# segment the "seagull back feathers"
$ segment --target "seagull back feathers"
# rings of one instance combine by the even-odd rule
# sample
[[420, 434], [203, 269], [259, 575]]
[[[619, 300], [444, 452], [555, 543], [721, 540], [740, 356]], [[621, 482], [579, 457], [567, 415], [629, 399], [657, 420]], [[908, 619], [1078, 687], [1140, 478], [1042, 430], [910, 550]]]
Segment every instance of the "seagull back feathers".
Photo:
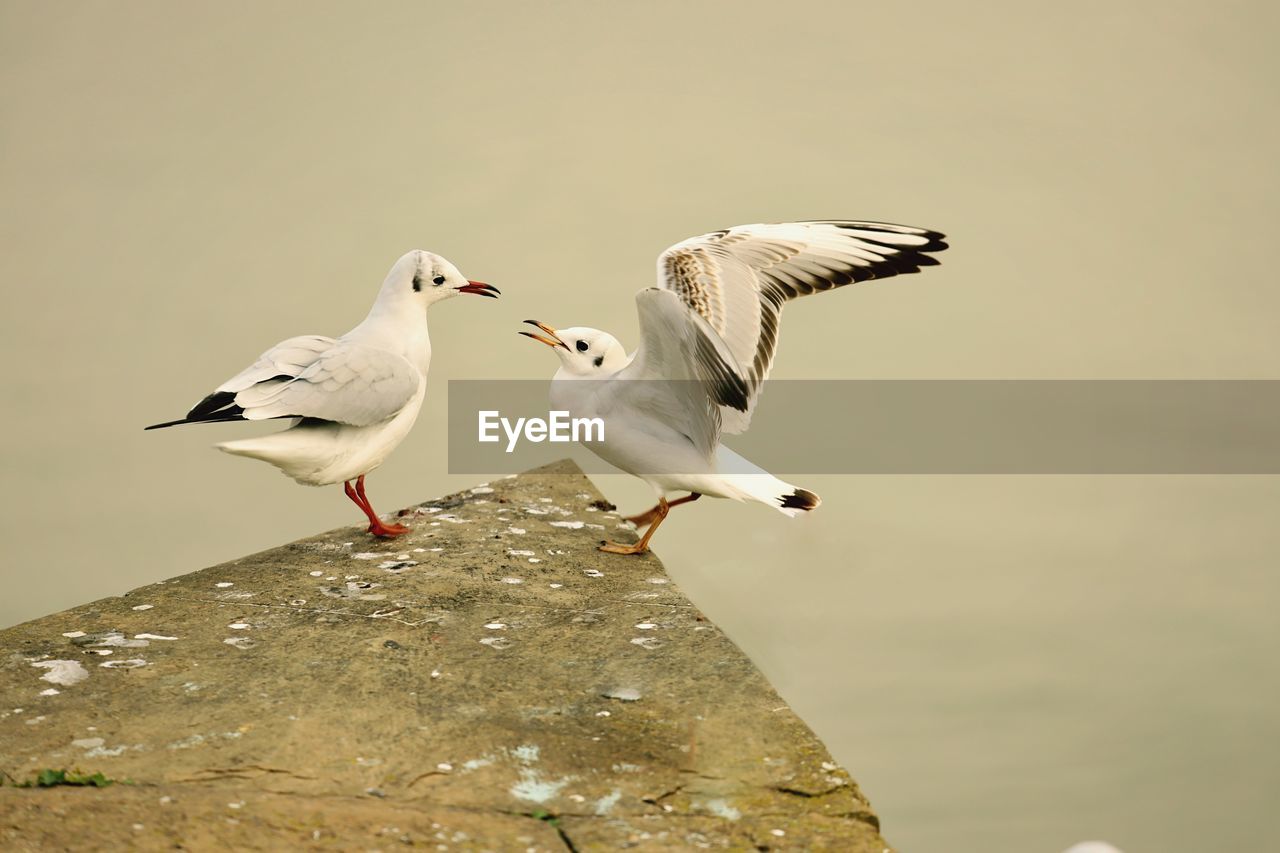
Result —
[[885, 223], [834, 220], [738, 226], [689, 239], [668, 248], [658, 258], [658, 287], [675, 293], [687, 307], [719, 340], [700, 343], [699, 370], [709, 389], [743, 389], [743, 393], [712, 395], [722, 407], [722, 430], [732, 433], [745, 431], [761, 386], [770, 372], [776, 352], [781, 311], [786, 302], [799, 297], [844, 286], [849, 283], [912, 273], [940, 262], [931, 255], [948, 247], [943, 234], [925, 229]]
[[261, 355], [250, 367], [233, 377], [194, 406], [185, 418], [148, 427], [154, 429], [183, 424], [283, 418], [308, 418], [365, 427], [384, 421], [398, 413], [416, 393], [422, 378], [420, 372], [402, 356], [361, 343], [318, 336], [303, 336], [286, 340]]
[[288, 339], [276, 345], [262, 354], [252, 365], [219, 386], [214, 395], [225, 392], [239, 393], [258, 383], [281, 377], [288, 378], [296, 377], [323, 354], [339, 342], [333, 338], [316, 335], [308, 335]]
[[322, 353], [295, 376], [278, 376], [257, 383], [236, 394], [235, 403], [244, 408], [244, 417], [249, 420], [291, 417], [311, 418], [358, 426], [368, 426], [387, 420], [399, 412], [417, 392], [422, 379], [421, 373], [402, 356], [371, 346], [351, 341], [341, 341]]

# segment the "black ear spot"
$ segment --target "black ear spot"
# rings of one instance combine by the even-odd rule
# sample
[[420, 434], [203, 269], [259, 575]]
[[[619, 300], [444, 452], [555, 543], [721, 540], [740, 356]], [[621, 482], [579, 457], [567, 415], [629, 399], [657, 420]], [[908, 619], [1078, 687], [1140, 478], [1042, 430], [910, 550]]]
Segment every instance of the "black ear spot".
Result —
[[604, 355], [599, 355], [601, 356], [596, 357], [593, 362], [595, 367], [600, 367], [604, 360]]
[[412, 280], [412, 287], [415, 292], [420, 292], [422, 283], [421, 275], [416, 272]]
[[586, 341], [582, 340], [578, 340], [576, 343], [576, 347], [579, 352], [584, 352], [589, 349], [589, 345]]

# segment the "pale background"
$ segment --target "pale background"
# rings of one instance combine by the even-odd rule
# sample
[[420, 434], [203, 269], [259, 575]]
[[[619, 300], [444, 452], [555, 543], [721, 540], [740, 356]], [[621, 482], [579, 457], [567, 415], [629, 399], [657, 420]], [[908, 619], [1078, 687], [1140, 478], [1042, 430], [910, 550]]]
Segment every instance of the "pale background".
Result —
[[[651, 282], [655, 254], [678, 239], [735, 223], [794, 218], [876, 218], [940, 228], [953, 239], [942, 268], [797, 304], [786, 312], [778, 377], [975, 378], [1277, 378], [1277, 113], [1276, 4], [1176, 2], [394, 3], [0, 3], [0, 274], [4, 283], [3, 625], [358, 520], [339, 489], [304, 490], [269, 468], [207, 449], [236, 425], [142, 433], [143, 424], [175, 416], [275, 340], [301, 333], [339, 334], [361, 317], [392, 260], [411, 247], [434, 249], [505, 292], [500, 302], [458, 298], [433, 313], [433, 396], [414, 434], [370, 482], [377, 504], [390, 510], [476, 481], [445, 475], [444, 383], [447, 378], [550, 376], [550, 355], [514, 334], [522, 318], [607, 327], [634, 343], [633, 291]], [[1058, 851], [1081, 838], [1105, 837], [1130, 852], [1275, 849], [1280, 730], [1276, 673], [1280, 477], [915, 477], [805, 477], [826, 504], [800, 523], [760, 508], [705, 501], [675, 514], [657, 539], [659, 555], [702, 608], [745, 648], [863, 784], [893, 841], [910, 851]], [[628, 511], [640, 507], [645, 487], [610, 477], [601, 486]]]

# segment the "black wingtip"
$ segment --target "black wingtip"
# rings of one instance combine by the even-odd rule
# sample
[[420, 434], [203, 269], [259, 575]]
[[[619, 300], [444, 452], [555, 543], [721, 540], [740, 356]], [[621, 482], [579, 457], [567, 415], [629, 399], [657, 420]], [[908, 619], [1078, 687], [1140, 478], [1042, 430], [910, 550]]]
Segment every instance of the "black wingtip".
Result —
[[237, 406], [197, 418], [188, 417], [176, 420], [151, 425], [144, 427], [144, 431], [159, 429], [188, 424], [222, 423], [247, 420], [243, 415], [243, 410]]
[[[185, 421], [199, 421], [211, 417], [216, 417], [226, 409], [240, 409], [234, 405], [235, 392], [218, 391], [208, 395], [193, 407], [186, 415]], [[275, 377], [279, 378], [293, 378], [291, 377]]]
[[781, 507], [806, 511], [811, 511], [820, 505], [821, 499], [814, 493], [802, 488], [796, 488], [793, 493], [779, 497]]

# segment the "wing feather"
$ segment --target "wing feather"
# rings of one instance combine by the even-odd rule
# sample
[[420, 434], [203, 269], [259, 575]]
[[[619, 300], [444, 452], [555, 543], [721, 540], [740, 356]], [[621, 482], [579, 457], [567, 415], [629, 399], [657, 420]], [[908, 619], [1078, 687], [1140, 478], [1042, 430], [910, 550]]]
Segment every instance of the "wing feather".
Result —
[[310, 335], [287, 339], [263, 353], [252, 365], [219, 386], [214, 393], [225, 392], [238, 393], [257, 383], [278, 377], [294, 377], [339, 342], [334, 338], [316, 335]]
[[644, 411], [684, 434], [700, 454], [710, 461], [714, 456], [720, 432], [719, 407], [723, 401], [735, 401], [745, 393], [745, 387], [725, 362], [729, 355], [723, 343], [700, 316], [688, 310], [680, 299], [670, 292], [650, 287], [639, 292], [636, 299], [642, 339], [631, 362], [613, 377], [617, 397], [624, 397], [632, 410]]
[[225, 382], [193, 406], [184, 418], [150, 426], [145, 429], [154, 429], [190, 423], [221, 422], [247, 419], [244, 408], [237, 400], [238, 394], [259, 384], [277, 380], [287, 380], [295, 377], [322, 354], [337, 343], [335, 339], [323, 336], [311, 335], [287, 339], [263, 353], [247, 368]]
[[262, 354], [253, 364], [228, 380], [194, 406], [185, 418], [148, 427], [152, 429], [187, 423], [282, 418], [309, 418], [359, 426], [377, 424], [397, 414], [418, 391], [422, 378], [421, 373], [402, 356], [360, 343], [319, 336], [303, 336], [286, 340]]
[[[781, 310], [788, 300], [862, 281], [916, 272], [939, 261], [930, 254], [948, 248], [941, 233], [915, 227], [873, 222], [829, 220], [738, 226], [685, 240], [664, 251], [658, 259], [658, 287], [675, 294], [724, 346], [703, 345], [703, 357], [696, 362], [712, 398], [722, 405], [722, 430], [733, 433], [745, 430], [764, 381], [768, 376], [776, 354]], [[743, 395], [722, 393], [736, 387], [746, 388]]]
[[418, 391], [422, 378], [420, 372], [403, 357], [385, 350], [349, 341], [340, 341], [293, 376], [277, 376], [255, 384], [237, 393], [234, 402], [244, 410], [244, 419], [251, 420], [290, 417], [312, 418], [357, 426], [366, 426], [382, 422], [398, 413]]

